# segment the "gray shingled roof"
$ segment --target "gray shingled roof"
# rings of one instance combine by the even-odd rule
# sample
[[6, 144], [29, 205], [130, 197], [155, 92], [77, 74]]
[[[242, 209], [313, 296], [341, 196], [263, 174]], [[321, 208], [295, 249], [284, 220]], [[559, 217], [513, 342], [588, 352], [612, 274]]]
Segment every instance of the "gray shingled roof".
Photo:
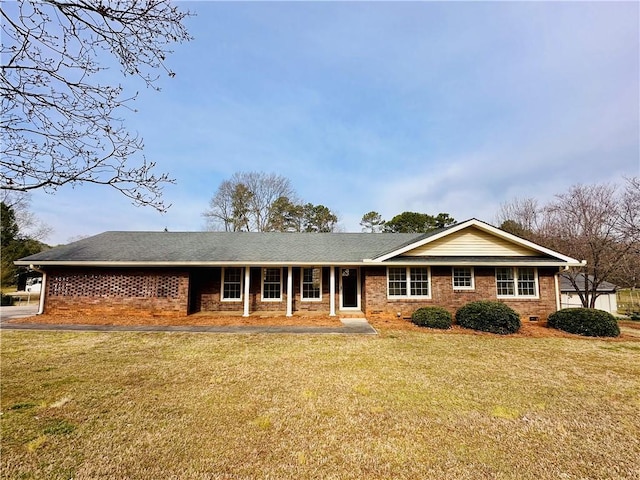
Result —
[[237, 262], [252, 263], [268, 263], [275, 262], [284, 264], [309, 263], [323, 264], [358, 263], [375, 257], [418, 239], [422, 234], [321, 233], [189, 232], [133, 232], [111, 231], [23, 258], [17, 263], [23, 265], [85, 263], [148, 263], [152, 262], [180, 264]]
[[[563, 274], [560, 277], [560, 292], [576, 292], [568, 277]], [[598, 285], [597, 290], [599, 292], [615, 292], [618, 288], [617, 286], [609, 282], [603, 281]], [[584, 274], [580, 273], [576, 276], [577, 283], [582, 289], [584, 285]], [[589, 274], [589, 282], [593, 282], [593, 277]]]

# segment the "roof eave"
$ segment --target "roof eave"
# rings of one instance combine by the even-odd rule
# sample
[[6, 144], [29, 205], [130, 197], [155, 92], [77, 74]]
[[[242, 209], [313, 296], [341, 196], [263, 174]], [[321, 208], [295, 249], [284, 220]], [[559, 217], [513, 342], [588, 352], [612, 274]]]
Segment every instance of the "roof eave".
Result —
[[382, 262], [369, 263], [370, 266], [375, 264], [387, 266], [400, 265], [404, 266], [408, 264], [413, 265], [438, 266], [489, 266], [491, 267], [500, 265], [509, 266], [561, 267], [579, 266], [583, 265], [579, 263], [572, 264], [561, 261], [534, 261], [526, 260], [526, 257], [514, 257], [513, 261], [505, 262], [503, 261], [499, 262], [488, 260], [477, 261], [475, 260], [423, 260], [410, 262], [399, 260], [390, 260]]
[[17, 266], [36, 267], [36, 268], [47, 267], [112, 267], [116, 268], [129, 267], [216, 267], [243, 266], [279, 266], [283, 267], [290, 266], [351, 266], [363, 263], [359, 261], [338, 261], [334, 262], [320, 261], [213, 261], [175, 261], [171, 262], [159, 261], [38, 261], [33, 261], [29, 262], [23, 261], [16, 261], [13, 263]]

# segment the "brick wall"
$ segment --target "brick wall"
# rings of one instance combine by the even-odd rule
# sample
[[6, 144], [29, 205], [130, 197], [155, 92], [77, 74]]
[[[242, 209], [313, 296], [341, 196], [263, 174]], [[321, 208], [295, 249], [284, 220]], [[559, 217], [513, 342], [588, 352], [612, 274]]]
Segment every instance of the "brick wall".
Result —
[[47, 270], [45, 313], [52, 314], [111, 315], [141, 315], [146, 316], [187, 315], [189, 275], [186, 271], [157, 269], [59, 269]]
[[[192, 287], [194, 291], [191, 308], [191, 312], [213, 312], [220, 311], [243, 312], [244, 306], [244, 301], [221, 301], [221, 286], [222, 268], [209, 268], [200, 270], [195, 270], [192, 274]], [[251, 277], [249, 303], [250, 312], [265, 312], [286, 311], [287, 299], [287, 268], [282, 269], [281, 285], [282, 291], [280, 301], [261, 301], [261, 268], [251, 268]], [[330, 308], [329, 281], [329, 268], [323, 268], [322, 275], [322, 293], [320, 301], [303, 301], [301, 297], [301, 268], [293, 268], [293, 286], [292, 311], [313, 312], [319, 311], [328, 312]]]
[[[385, 267], [370, 267], [364, 270], [365, 280], [365, 287], [363, 293], [363, 310], [367, 316], [390, 317], [396, 317], [399, 312], [402, 317], [409, 317], [418, 308], [424, 306], [442, 306], [454, 314], [457, 309], [468, 302], [480, 300], [497, 300], [495, 276], [495, 269], [491, 267], [478, 267], [474, 268], [475, 282], [475, 289], [471, 291], [453, 289], [450, 267], [431, 267], [431, 299], [401, 300], [395, 300], [387, 299], [387, 280]], [[536, 316], [541, 319], [545, 319], [556, 310], [554, 278], [557, 268], [538, 268], [539, 284], [539, 299], [499, 299], [519, 313], [522, 319], [527, 319], [531, 316]]]

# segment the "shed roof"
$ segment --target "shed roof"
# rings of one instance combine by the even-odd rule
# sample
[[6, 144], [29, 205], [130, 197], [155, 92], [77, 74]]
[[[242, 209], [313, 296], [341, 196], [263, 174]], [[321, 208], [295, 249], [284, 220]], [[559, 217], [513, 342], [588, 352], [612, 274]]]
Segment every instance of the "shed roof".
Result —
[[[564, 274], [560, 275], [560, 292], [575, 292], [574, 288], [570, 281], [569, 277]], [[598, 292], [602, 292], [615, 293], [618, 287], [610, 282], [603, 281], [598, 285], [597, 290]], [[580, 286], [584, 286], [584, 278], [585, 278], [583, 273], [580, 273], [576, 275], [577, 284]], [[589, 282], [593, 282], [593, 276], [588, 275]]]

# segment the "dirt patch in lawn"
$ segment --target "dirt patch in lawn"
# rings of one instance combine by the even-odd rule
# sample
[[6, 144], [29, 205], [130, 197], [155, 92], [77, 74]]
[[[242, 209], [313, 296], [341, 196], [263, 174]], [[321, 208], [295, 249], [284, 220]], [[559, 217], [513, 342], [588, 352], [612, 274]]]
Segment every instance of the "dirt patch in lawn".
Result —
[[77, 325], [109, 325], [126, 326], [143, 325], [166, 326], [305, 326], [328, 327], [341, 327], [342, 325], [338, 317], [330, 317], [326, 315], [296, 315], [292, 317], [280, 316], [252, 316], [248, 317], [234, 316], [220, 316], [198, 315], [183, 317], [153, 317], [102, 315], [43, 315], [14, 319], [9, 322], [14, 323], [25, 323]]

